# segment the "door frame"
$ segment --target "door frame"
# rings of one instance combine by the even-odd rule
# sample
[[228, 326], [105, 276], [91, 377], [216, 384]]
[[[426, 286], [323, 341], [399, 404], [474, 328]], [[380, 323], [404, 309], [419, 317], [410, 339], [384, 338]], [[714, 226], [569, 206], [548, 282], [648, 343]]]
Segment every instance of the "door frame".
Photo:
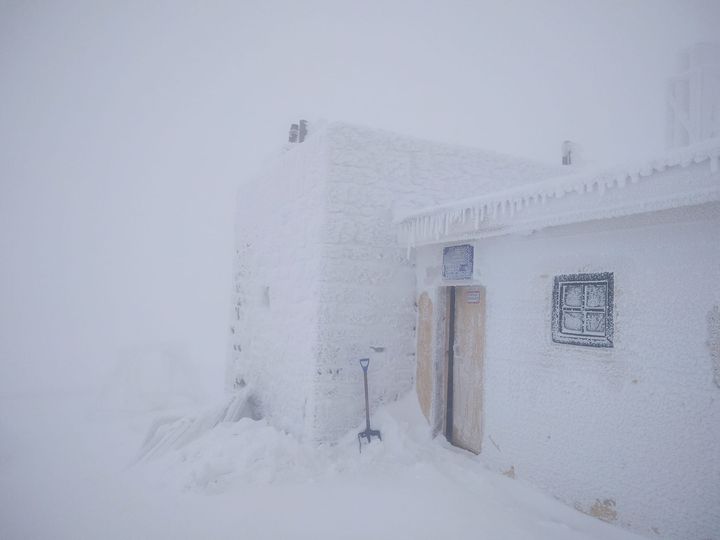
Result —
[[454, 364], [455, 319], [456, 286], [450, 286], [445, 288], [447, 289], [447, 308], [448, 312], [447, 319], [447, 327], [445, 339], [446, 346], [445, 355], [445, 371], [446, 375], [445, 394], [445, 406], [444, 433], [448, 442], [452, 443], [453, 414]]

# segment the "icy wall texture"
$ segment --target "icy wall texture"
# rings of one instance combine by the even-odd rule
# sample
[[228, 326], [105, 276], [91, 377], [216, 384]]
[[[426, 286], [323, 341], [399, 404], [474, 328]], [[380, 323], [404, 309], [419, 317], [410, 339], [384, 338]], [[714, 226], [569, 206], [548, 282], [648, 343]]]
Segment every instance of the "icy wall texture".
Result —
[[[475, 242], [476, 282], [486, 287], [487, 298], [483, 458], [498, 471], [513, 470], [517, 477], [534, 483], [578, 509], [645, 534], [686, 540], [720, 538], [720, 394], [714, 382], [708, 340], [708, 314], [720, 301], [720, 243], [720, 210], [717, 203], [694, 208], [671, 210], [642, 217], [631, 217], [559, 227], [527, 236], [505, 236]], [[552, 343], [551, 322], [553, 277], [558, 274], [613, 271], [615, 280], [615, 340], [613, 349], [598, 349]], [[420, 247], [417, 259], [418, 291], [438, 295], [443, 245]]]
[[300, 144], [294, 145], [263, 174], [241, 187], [238, 205], [237, 261], [228, 385], [252, 384], [265, 413], [277, 426], [319, 441], [332, 441], [361, 423], [364, 413], [362, 374], [357, 359], [370, 356], [370, 394], [373, 405], [394, 400], [413, 386], [415, 367], [415, 276], [404, 247], [398, 243], [392, 217], [395, 203], [430, 205], [477, 194], [481, 190], [556, 176], [561, 167], [549, 167], [489, 152], [434, 143], [341, 123], [331, 123]]
[[415, 375], [415, 327], [417, 317], [415, 303], [415, 276], [392, 222], [393, 210], [398, 201], [421, 201], [434, 204], [477, 193], [479, 188], [549, 177], [559, 169], [480, 150], [445, 145], [334, 122], [327, 127], [328, 177], [321, 271], [318, 362], [316, 372], [316, 411], [314, 435], [319, 440], [333, 440], [361, 421], [364, 412], [362, 374], [357, 360], [365, 355], [371, 358], [369, 373], [370, 393], [374, 405], [394, 400], [412, 387]]
[[242, 186], [238, 194], [236, 225], [236, 253], [227, 378], [228, 390], [250, 384], [263, 415], [279, 427], [300, 436], [312, 422], [313, 373], [318, 347], [317, 340], [319, 279], [325, 181], [326, 177], [326, 156], [324, 138], [320, 135], [302, 144], [302, 151], [288, 150], [258, 177]]

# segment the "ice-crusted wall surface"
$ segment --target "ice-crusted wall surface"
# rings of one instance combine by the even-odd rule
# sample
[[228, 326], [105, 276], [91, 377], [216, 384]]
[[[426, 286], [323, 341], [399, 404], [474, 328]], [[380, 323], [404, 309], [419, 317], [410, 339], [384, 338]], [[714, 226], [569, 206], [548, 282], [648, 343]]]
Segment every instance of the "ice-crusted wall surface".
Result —
[[[497, 471], [513, 470], [516, 477], [532, 482], [575, 508], [648, 536], [688, 540], [720, 539], [720, 391], [713, 381], [713, 316], [720, 302], [720, 206], [717, 202], [638, 215], [562, 226], [527, 235], [511, 235], [475, 241], [475, 275], [472, 283], [485, 286], [487, 302], [484, 395], [484, 433], [482, 458]], [[614, 272], [614, 348], [604, 349], [553, 343], [551, 336], [552, 290], [555, 275], [594, 272]], [[417, 248], [418, 294], [440, 295], [443, 243]], [[437, 348], [436, 363], [443, 362], [441, 348]], [[436, 403], [435, 415], [443, 413]]]
[[285, 151], [260, 174], [239, 188], [236, 221], [236, 252], [227, 377], [229, 391], [249, 384], [261, 413], [277, 426], [299, 436], [305, 435], [312, 426], [313, 408], [313, 376], [317, 353], [318, 298], [321, 245], [321, 227], [324, 217], [326, 167], [325, 134], [317, 133], [300, 145], [295, 145]]
[[357, 360], [371, 357], [369, 376], [372, 406], [394, 400], [413, 386], [415, 369], [415, 275], [392, 224], [393, 208], [402, 200], [406, 204], [436, 204], [494, 189], [555, 176], [563, 169], [494, 153], [431, 142], [343, 123], [330, 123], [282, 154], [262, 174], [238, 190], [236, 264], [228, 371], [228, 389], [251, 384], [262, 414], [279, 427], [319, 442], [333, 441], [360, 423], [364, 413], [362, 373]]
[[416, 319], [414, 270], [407, 258], [404, 246], [399, 243], [392, 223], [393, 209], [401, 200], [422, 204], [436, 203], [476, 194], [481, 191], [554, 176], [561, 169], [490, 152], [442, 144], [342, 123], [332, 123], [327, 126], [328, 162], [328, 182], [326, 188], [326, 221], [324, 226], [319, 299], [319, 349], [316, 370], [315, 435], [318, 440], [333, 440], [361, 422], [364, 410], [362, 372], [358, 364], [358, 358], [370, 357], [369, 382], [372, 405], [394, 400], [413, 386], [415, 371], [415, 331]]

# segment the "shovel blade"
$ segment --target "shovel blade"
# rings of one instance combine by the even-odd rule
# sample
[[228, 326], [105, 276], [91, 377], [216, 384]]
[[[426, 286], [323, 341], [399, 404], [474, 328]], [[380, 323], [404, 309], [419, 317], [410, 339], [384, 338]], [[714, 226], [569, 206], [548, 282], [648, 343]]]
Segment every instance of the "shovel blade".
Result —
[[362, 450], [362, 440], [364, 437], [367, 441], [367, 443], [371, 443], [372, 437], [377, 437], [381, 442], [382, 440], [381, 432], [378, 430], [369, 430], [369, 429], [362, 432], [358, 433], [358, 438], [360, 453]]

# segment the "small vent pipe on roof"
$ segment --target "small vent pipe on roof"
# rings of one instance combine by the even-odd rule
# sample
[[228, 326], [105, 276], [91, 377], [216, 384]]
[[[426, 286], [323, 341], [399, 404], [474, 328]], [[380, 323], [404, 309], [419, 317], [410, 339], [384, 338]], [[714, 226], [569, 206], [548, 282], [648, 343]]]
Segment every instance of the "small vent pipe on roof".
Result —
[[291, 143], [301, 143], [305, 140], [308, 133], [308, 122], [302, 118], [298, 123], [293, 123], [290, 127], [288, 141]]

